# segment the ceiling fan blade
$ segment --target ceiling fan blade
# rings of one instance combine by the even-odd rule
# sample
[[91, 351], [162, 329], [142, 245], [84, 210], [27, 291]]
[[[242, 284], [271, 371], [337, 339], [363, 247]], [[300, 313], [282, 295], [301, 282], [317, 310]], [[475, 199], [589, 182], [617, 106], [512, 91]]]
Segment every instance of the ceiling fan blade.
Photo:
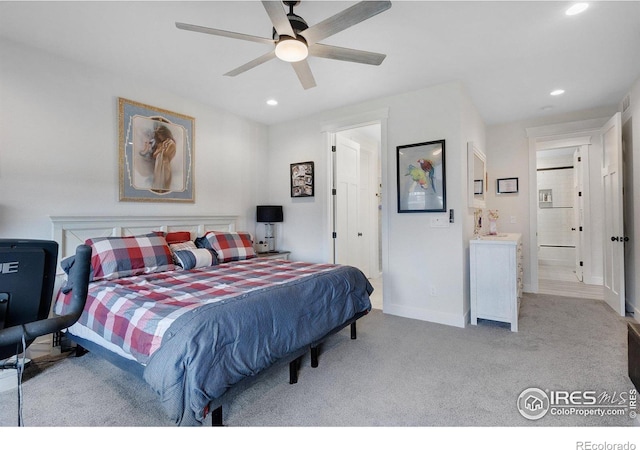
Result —
[[307, 60], [301, 60], [303, 61], [295, 62], [291, 63], [304, 89], [309, 89], [315, 87], [316, 83]]
[[293, 37], [297, 36], [290, 23], [281, 1], [261, 1], [276, 31], [280, 35], [287, 35]]
[[387, 56], [383, 54], [340, 47], [319, 44], [315, 44], [309, 47], [309, 54], [313, 56], [344, 61], [374, 65], [380, 65]]
[[261, 43], [268, 44], [273, 44], [276, 42], [272, 39], [269, 39], [256, 36], [249, 35], [222, 30], [215, 29], [201, 26], [182, 23], [176, 22], [175, 24], [177, 28], [184, 30], [191, 31], [232, 38]]
[[231, 71], [224, 74], [226, 76], [234, 77], [272, 59], [275, 58], [275, 50], [274, 50], [257, 58]]
[[323, 21], [308, 28], [300, 33], [305, 39], [309, 45], [311, 45], [350, 27], [374, 16], [390, 8], [392, 3], [389, 1], [361, 1], [353, 6]]

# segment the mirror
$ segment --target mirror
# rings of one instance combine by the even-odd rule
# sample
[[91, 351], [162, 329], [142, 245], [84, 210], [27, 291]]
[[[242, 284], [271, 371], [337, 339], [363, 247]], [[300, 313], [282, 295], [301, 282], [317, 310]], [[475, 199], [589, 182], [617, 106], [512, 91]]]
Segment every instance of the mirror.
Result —
[[486, 155], [472, 142], [468, 142], [468, 206], [471, 208], [485, 208], [486, 206], [485, 200], [486, 196], [487, 181], [486, 178]]

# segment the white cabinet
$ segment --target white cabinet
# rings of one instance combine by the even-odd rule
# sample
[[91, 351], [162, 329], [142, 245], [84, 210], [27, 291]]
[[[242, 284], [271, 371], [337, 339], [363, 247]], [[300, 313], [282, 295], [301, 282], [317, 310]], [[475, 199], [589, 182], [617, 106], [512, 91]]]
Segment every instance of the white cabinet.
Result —
[[522, 243], [520, 234], [508, 234], [504, 233], [493, 236], [483, 236], [470, 241], [470, 279], [471, 323], [477, 326], [477, 320], [482, 319], [510, 323], [512, 331], [517, 332], [518, 326], [519, 301], [522, 295], [523, 278], [522, 259]]

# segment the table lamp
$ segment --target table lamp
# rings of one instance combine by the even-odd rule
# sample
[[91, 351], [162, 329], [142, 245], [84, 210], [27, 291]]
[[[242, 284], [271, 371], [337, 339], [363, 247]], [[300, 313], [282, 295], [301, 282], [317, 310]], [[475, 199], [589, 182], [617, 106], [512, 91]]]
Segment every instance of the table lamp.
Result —
[[257, 222], [265, 223], [265, 239], [268, 244], [268, 252], [276, 252], [274, 243], [275, 241], [273, 224], [279, 222], [283, 222], [283, 211], [282, 206], [264, 205], [259, 205], [256, 212]]

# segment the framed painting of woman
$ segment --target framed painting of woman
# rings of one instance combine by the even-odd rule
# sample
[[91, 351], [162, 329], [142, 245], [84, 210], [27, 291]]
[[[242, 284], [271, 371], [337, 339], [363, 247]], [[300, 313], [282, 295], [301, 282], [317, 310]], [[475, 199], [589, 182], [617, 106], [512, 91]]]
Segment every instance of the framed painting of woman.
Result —
[[194, 202], [194, 136], [195, 118], [125, 99], [119, 97], [119, 147], [120, 201], [167, 202]]

